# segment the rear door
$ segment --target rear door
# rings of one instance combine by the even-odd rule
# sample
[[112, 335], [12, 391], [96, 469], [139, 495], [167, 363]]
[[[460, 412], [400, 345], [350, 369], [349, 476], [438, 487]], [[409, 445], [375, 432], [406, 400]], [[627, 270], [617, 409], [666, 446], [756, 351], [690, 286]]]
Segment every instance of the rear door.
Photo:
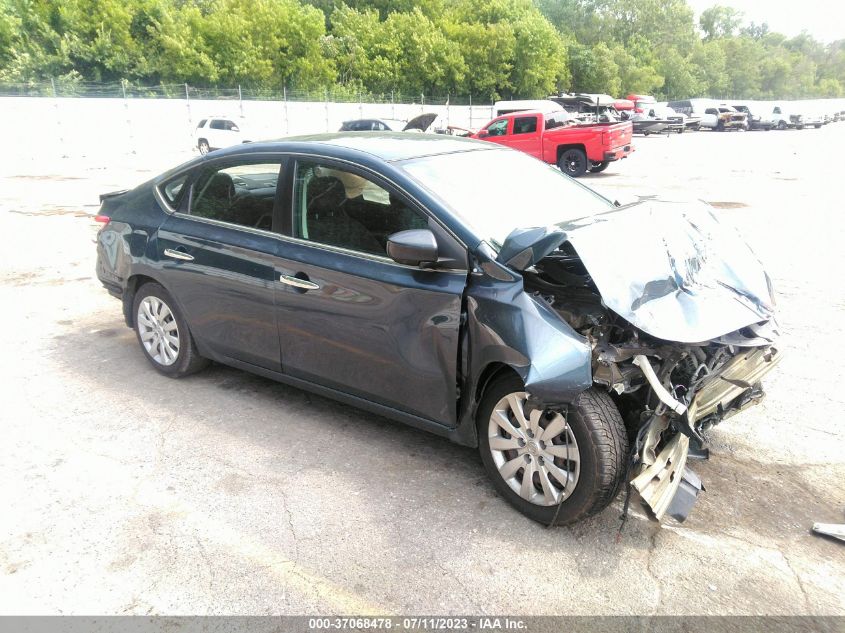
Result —
[[525, 116], [515, 116], [512, 120], [508, 137], [508, 146], [538, 158], [542, 157], [542, 115], [527, 115]]
[[[284, 373], [427, 419], [454, 426], [456, 422], [458, 348], [462, 296], [466, 282], [466, 250], [413, 201], [371, 172], [326, 159], [303, 158], [297, 161], [291, 187], [291, 237], [280, 247], [276, 307]], [[456, 261], [447, 269], [427, 270], [401, 265], [387, 257], [385, 248], [387, 236], [400, 230], [430, 228], [435, 233], [441, 254], [451, 253]]]
[[174, 296], [187, 317], [192, 333], [201, 345], [218, 355], [279, 371], [281, 367], [274, 305], [276, 252], [278, 248], [278, 215], [274, 218], [280, 174], [285, 174], [285, 160], [275, 156], [252, 156], [205, 162], [194, 175], [192, 183], [177, 212], [170, 214], [159, 230], [156, 245], [163, 283]]

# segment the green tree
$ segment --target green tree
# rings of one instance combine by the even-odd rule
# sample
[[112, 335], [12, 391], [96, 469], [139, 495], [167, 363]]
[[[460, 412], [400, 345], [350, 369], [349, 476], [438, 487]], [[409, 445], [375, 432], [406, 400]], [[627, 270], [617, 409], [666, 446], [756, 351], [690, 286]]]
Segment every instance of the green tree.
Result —
[[710, 40], [729, 37], [733, 36], [742, 22], [742, 13], [734, 8], [721, 5], [716, 5], [703, 11], [699, 18], [699, 25], [705, 36], [705, 40]]
[[619, 73], [619, 67], [614, 60], [613, 52], [605, 43], [599, 43], [592, 47], [576, 44], [570, 46], [569, 53], [572, 76], [572, 88], [574, 92], [620, 94], [622, 89], [622, 85]]

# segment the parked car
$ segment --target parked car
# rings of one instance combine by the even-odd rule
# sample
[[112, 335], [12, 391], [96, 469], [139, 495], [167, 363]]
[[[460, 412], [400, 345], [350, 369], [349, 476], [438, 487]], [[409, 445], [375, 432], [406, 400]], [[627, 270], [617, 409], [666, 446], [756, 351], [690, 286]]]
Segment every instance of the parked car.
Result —
[[824, 119], [819, 111], [811, 109], [805, 109], [802, 115], [802, 123], [804, 127], [813, 127], [819, 130], [824, 124]]
[[242, 131], [240, 125], [231, 118], [211, 116], [201, 119], [195, 130], [195, 142], [200, 154], [204, 155], [211, 151], [252, 141]]
[[401, 131], [407, 123], [406, 121], [391, 119], [359, 119], [343, 122], [340, 131]]
[[774, 104], [772, 107], [771, 118], [776, 128], [780, 130], [784, 130], [791, 128], [803, 129], [803, 117], [799, 114], [790, 112], [784, 104]]
[[705, 114], [715, 115], [717, 119], [716, 127], [712, 128], [717, 131], [738, 130], [749, 130], [749, 125], [745, 113], [740, 112], [728, 105], [723, 104], [719, 106], [707, 108]]
[[[771, 284], [761, 265], [734, 230], [722, 227], [706, 205], [643, 200], [623, 208], [527, 155], [492, 144], [443, 136], [343, 133], [240, 146], [195, 159], [125, 193], [104, 197], [99, 214], [109, 219], [97, 236], [97, 276], [107, 290], [121, 301], [124, 318], [153, 369], [175, 378], [199, 371], [211, 360], [305, 389], [477, 448], [498, 493], [528, 517], [546, 524], [569, 524], [603, 510], [628, 480], [657, 517], [685, 518], [702, 485], [687, 465], [690, 442], [701, 442], [704, 430], [762, 399], [761, 378], [779, 362]], [[136, 373], [127, 390], [141, 393], [149, 377]], [[325, 435], [314, 419], [313, 438]]]
[[718, 113], [711, 110], [715, 105], [715, 101], [708, 99], [687, 99], [667, 102], [667, 106], [677, 112], [698, 120], [698, 128], [716, 129], [719, 120]]
[[749, 105], [739, 104], [733, 104], [732, 107], [738, 111], [745, 114], [748, 125], [748, 129], [753, 130], [764, 130], [769, 131], [775, 127], [775, 121], [761, 112], [758, 106], [754, 106], [754, 112]]
[[604, 171], [611, 162], [625, 158], [634, 150], [631, 143], [632, 125], [628, 122], [578, 124], [564, 109], [549, 113], [536, 111], [518, 112], [501, 116], [493, 120], [476, 133], [473, 137], [517, 149], [558, 167], [565, 173], [573, 177], [581, 176], [588, 170], [594, 173]]

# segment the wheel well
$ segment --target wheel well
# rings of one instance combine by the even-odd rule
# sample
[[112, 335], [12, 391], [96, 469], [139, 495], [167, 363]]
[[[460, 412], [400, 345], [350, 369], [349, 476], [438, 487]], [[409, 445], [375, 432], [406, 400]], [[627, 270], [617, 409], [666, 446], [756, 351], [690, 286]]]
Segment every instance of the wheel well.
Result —
[[493, 362], [486, 366], [481, 373], [477, 382], [475, 393], [475, 402], [479, 403], [487, 387], [490, 383], [500, 377], [509, 373], [521, 379], [519, 375], [511, 366], [498, 362]]
[[127, 281], [126, 287], [123, 294], [123, 309], [125, 321], [128, 327], [134, 327], [134, 316], [132, 308], [134, 303], [134, 298], [137, 293], [138, 289], [146, 283], [155, 282], [156, 280], [148, 276], [139, 274], [131, 276]]
[[208, 142], [206, 138], [199, 138], [197, 142], [197, 146], [198, 145], [203, 142], [205, 142], [207, 145], [208, 143]]
[[570, 149], [578, 149], [582, 151], [586, 156], [586, 147], [582, 144], [570, 144], [566, 145], [559, 145], [557, 148], [557, 162], [559, 162], [564, 152]]

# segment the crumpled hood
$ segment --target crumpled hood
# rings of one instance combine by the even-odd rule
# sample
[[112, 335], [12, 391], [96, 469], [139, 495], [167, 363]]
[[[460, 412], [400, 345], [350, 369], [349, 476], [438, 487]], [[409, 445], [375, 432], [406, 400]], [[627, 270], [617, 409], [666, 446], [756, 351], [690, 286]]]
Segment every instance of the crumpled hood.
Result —
[[573, 246], [600, 293], [605, 306], [645, 332], [664, 340], [687, 343], [703, 342], [771, 318], [775, 310], [769, 277], [750, 248], [734, 231], [720, 224], [707, 204], [667, 202], [649, 199], [601, 214], [551, 227], [514, 230], [500, 249], [498, 260], [515, 269], [522, 270], [536, 263], [567, 241]]

